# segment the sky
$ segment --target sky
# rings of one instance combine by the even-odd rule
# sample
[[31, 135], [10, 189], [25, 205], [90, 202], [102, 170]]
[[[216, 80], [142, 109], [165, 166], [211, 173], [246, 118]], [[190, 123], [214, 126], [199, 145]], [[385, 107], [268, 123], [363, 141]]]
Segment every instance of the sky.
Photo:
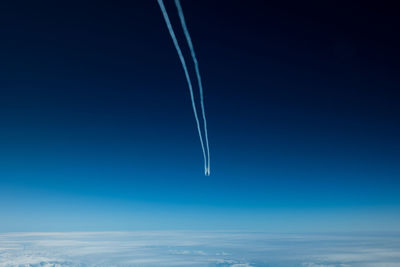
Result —
[[[211, 154], [211, 176], [204, 176], [202, 155], [184, 74], [158, 5], [156, 1], [1, 1], [0, 6], [0, 185], [0, 232], [27, 231], [83, 231], [197, 229], [241, 229], [285, 232], [300, 231], [366, 231], [399, 230], [400, 210], [400, 121], [399, 94], [400, 46], [396, 9], [386, 3], [360, 3], [285, 1], [277, 3], [262, 1], [181, 1], [202, 72]], [[180, 40], [185, 40], [172, 1], [164, 1]]]

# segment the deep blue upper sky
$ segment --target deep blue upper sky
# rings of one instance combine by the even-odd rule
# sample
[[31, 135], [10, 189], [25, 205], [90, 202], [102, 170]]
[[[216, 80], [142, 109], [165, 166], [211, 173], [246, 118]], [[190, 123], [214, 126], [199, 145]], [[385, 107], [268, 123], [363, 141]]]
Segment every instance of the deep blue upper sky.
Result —
[[[394, 227], [400, 215], [400, 120], [400, 57], [397, 13], [393, 5], [360, 3], [291, 2], [269, 3], [262, 1], [181, 1], [199, 61], [203, 78], [211, 148], [212, 174], [204, 178], [202, 157], [184, 74], [157, 4], [155, 1], [1, 1], [0, 6], [0, 190], [0, 231], [57, 230], [114, 230], [144, 228], [259, 228], [280, 230], [313, 229], [317, 222], [321, 229], [354, 229], [363, 220], [365, 229], [384, 229], [383, 221]], [[165, 0], [179, 37], [183, 38], [172, 1]], [[283, 226], [299, 212], [304, 220]]]

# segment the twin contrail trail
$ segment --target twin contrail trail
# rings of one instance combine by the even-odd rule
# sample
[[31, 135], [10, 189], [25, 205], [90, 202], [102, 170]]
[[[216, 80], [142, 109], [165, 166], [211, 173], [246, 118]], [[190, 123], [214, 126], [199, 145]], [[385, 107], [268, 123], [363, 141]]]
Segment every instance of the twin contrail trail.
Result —
[[189, 47], [194, 65], [198, 83], [200, 99], [200, 104], [202, 113], [204, 132], [206, 148], [204, 147], [203, 136], [198, 116], [197, 111], [196, 105], [194, 97], [193, 88], [190, 77], [185, 60], [178, 42], [163, 1], [164, 0], [158, 0], [158, 2], [168, 29], [181, 62], [189, 88], [192, 104], [193, 109], [196, 122], [201, 145], [204, 159], [205, 176], [210, 176], [210, 156], [208, 139], [207, 126], [204, 103], [203, 90], [199, 68], [197, 59], [195, 54], [194, 49], [189, 32], [187, 28], [182, 8], [179, 0], [175, 0], [175, 3], [186, 40]]

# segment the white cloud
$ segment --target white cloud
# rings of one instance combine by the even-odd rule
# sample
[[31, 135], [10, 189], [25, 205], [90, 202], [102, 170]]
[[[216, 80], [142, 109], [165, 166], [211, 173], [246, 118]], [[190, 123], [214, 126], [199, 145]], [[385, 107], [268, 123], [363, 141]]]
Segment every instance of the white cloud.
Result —
[[144, 266], [208, 266], [231, 267], [283, 266], [323, 267], [387, 267], [400, 266], [400, 237], [396, 235], [316, 235], [254, 233], [246, 232], [203, 232], [181, 231], [142, 231], [140, 232], [116, 232], [34, 233], [20, 233], [0, 234], [0, 267], [59, 267]]

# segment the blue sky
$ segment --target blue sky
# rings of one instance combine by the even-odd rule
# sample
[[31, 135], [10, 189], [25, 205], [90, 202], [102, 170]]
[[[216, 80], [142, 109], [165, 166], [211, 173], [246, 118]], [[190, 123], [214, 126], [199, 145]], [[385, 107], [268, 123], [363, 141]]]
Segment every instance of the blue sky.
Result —
[[215, 3], [208, 1], [183, 4], [204, 79], [212, 162], [212, 175], [204, 178], [201, 152], [183, 72], [156, 2], [111, 4], [102, 1], [94, 8], [88, 4], [62, 3], [17, 5], [7, 1], [1, 4], [5, 14], [1, 19], [5, 26], [0, 31], [6, 41], [0, 44], [2, 59], [0, 63], [0, 231], [72, 231], [156, 229], [260, 229], [277, 231], [398, 230], [400, 211], [399, 176], [400, 144], [398, 76], [396, 70], [399, 55], [394, 25], [390, 23], [391, 11], [385, 9], [377, 25], [370, 24], [373, 8], [362, 6], [355, 17], [339, 7], [303, 5], [291, 10], [288, 6], [257, 2], [243, 7], [239, 1]]

